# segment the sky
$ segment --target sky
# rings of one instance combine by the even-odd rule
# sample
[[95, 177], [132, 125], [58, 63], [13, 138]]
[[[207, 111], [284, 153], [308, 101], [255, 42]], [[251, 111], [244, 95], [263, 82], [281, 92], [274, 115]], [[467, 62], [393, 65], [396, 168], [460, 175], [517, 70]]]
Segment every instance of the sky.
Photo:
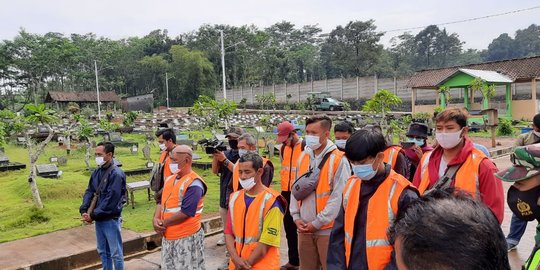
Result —
[[[324, 1], [320, 0], [271, 0], [234, 0], [206, 1], [156, 0], [152, 1], [130, 0], [95, 0], [91, 1], [67, 0], [0, 0], [0, 40], [13, 39], [22, 27], [32, 33], [58, 32], [68, 35], [72, 33], [82, 34], [91, 32], [101, 36], [117, 39], [133, 36], [143, 36], [156, 29], [167, 29], [170, 36], [176, 36], [182, 33], [193, 31], [203, 24], [226, 24], [238, 26], [249, 24], [264, 28], [283, 20], [292, 22], [297, 26], [317, 24], [323, 29], [323, 33], [328, 33], [338, 25], [344, 25], [353, 20], [374, 20], [378, 31], [417, 27], [479, 17], [539, 6], [540, 1], [526, 0], [513, 1], [503, 0], [460, 0], [446, 1], [424, 0], [381, 0], [377, 1], [343, 0]], [[513, 36], [516, 30], [525, 28], [534, 23], [540, 25], [540, 7], [532, 10], [468, 22], [441, 26], [451, 33], [457, 33], [464, 44], [463, 48], [486, 49], [490, 42], [502, 33], [507, 33]], [[391, 38], [400, 35], [403, 31], [386, 33], [381, 40], [382, 45], [388, 46]], [[410, 30], [411, 34], [417, 34], [421, 29]]]

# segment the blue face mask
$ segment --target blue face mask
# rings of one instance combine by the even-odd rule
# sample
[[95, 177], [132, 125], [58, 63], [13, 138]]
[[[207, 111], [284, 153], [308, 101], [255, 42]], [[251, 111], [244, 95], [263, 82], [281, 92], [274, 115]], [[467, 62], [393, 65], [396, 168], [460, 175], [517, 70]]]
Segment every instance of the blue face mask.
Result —
[[366, 181], [370, 180], [376, 175], [376, 171], [374, 170], [373, 169], [373, 162], [372, 164], [368, 164], [356, 165], [352, 164], [352, 170], [354, 174], [362, 180]]
[[425, 143], [424, 139], [418, 138], [408, 138], [409, 143], [410, 142], [414, 142], [418, 147], [422, 147]]

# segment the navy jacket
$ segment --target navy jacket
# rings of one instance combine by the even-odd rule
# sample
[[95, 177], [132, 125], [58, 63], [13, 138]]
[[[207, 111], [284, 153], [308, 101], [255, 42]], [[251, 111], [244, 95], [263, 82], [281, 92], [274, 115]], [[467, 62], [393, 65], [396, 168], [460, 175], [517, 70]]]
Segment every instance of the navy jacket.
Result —
[[[126, 177], [123, 171], [115, 165], [109, 165], [114, 167], [111, 171], [108, 177], [107, 183], [102, 186], [100, 195], [93, 213], [90, 215], [93, 220], [102, 221], [120, 217], [124, 203], [126, 202]], [[83, 197], [83, 202], [79, 210], [81, 214], [86, 212], [88, 209], [93, 195], [100, 183], [102, 176], [108, 168], [108, 165], [106, 168], [100, 167], [93, 172], [90, 178], [88, 186]]]
[[[366, 242], [366, 226], [368, 203], [381, 203], [379, 202], [371, 202], [370, 199], [380, 185], [388, 176], [391, 170], [390, 165], [385, 164], [385, 172], [378, 174], [371, 180], [363, 182], [360, 197], [360, 203], [355, 218], [355, 232], [352, 241], [351, 254], [352, 254], [348, 268], [346, 267], [344, 237], [345, 239], [344, 226], [344, 210], [342, 205], [340, 211], [334, 222], [330, 238], [327, 259], [327, 269], [368, 269], [367, 265]], [[418, 193], [413, 189], [406, 188], [398, 199], [398, 211], [405, 209], [407, 205], [418, 198]], [[395, 255], [392, 251], [392, 260], [385, 268], [386, 270], [391, 269], [397, 269], [395, 262]]]

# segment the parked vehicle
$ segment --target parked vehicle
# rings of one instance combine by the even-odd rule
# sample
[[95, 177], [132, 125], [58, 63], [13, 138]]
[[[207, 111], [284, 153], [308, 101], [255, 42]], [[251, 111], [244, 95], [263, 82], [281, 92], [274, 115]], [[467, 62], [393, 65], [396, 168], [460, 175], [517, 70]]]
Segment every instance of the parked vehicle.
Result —
[[344, 107], [343, 102], [339, 101], [336, 99], [331, 97], [329, 92], [308, 92], [308, 94], [312, 102], [311, 105], [312, 105], [312, 109], [317, 110], [342, 111]]

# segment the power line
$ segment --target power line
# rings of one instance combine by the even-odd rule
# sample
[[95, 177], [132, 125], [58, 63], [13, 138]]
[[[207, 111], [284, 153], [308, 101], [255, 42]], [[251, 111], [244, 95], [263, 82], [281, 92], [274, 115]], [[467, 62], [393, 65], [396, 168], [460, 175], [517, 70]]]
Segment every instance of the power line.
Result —
[[[488, 15], [480, 17], [476, 17], [467, 19], [460, 20], [441, 23], [435, 24], [430, 24], [432, 25], [441, 26], [454, 24], [467, 22], [480, 20], [495, 17], [511, 14], [527, 11], [528, 11], [540, 8], [540, 6], [533, 6], [533, 7], [522, 9], [515, 10], [507, 12], [495, 14]], [[429, 26], [430, 25], [425, 26], [406, 28], [395, 29], [383, 31], [381, 32], [385, 33], [403, 31], [423, 29]]]

